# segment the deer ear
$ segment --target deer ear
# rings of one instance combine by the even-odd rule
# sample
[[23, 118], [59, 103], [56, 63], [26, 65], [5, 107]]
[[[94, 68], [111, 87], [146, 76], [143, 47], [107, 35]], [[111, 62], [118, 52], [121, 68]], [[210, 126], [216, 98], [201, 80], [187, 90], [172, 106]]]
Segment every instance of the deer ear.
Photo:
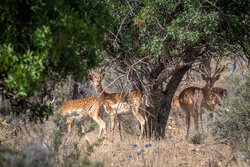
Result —
[[201, 74], [202, 79], [205, 80], [206, 80], [206, 76], [203, 74]]
[[219, 80], [220, 76], [220, 74], [219, 74], [214, 77], [216, 78], [214, 79]]
[[90, 74], [88, 74], [88, 78], [89, 80], [93, 80], [93, 76]]

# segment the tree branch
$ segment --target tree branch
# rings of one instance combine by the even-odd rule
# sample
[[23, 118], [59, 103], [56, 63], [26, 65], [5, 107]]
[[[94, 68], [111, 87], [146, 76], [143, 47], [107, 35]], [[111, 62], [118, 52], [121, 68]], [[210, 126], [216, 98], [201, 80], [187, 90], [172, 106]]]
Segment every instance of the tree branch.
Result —
[[171, 62], [172, 60], [172, 59], [168, 50], [166, 47], [165, 42], [167, 40], [168, 36], [167, 34], [162, 41], [163, 53], [166, 58], [167, 58], [168, 62]]
[[179, 63], [176, 63], [176, 66], [167, 68], [162, 71], [159, 75], [154, 84], [154, 88], [158, 88], [159, 86], [160, 85], [169, 78], [180, 68]]

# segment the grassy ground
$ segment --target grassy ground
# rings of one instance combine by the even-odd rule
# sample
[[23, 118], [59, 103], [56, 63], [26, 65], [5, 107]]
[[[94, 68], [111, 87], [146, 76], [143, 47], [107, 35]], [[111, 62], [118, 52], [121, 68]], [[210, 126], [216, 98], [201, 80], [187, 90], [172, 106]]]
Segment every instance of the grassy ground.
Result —
[[[209, 166], [226, 166], [226, 164], [230, 164], [232, 166], [239, 166], [239, 163], [234, 160], [234, 155], [231, 150], [229, 146], [216, 142], [214, 140], [213, 136], [206, 130], [200, 135], [200, 139], [201, 144], [192, 144], [192, 137], [195, 133], [191, 131], [191, 136], [189, 140], [185, 140], [185, 132], [184, 123], [182, 119], [177, 119], [178, 123], [174, 122], [169, 124], [167, 128], [167, 138], [159, 141], [155, 140], [140, 140], [133, 135], [124, 134], [124, 140], [120, 140], [119, 136], [115, 136], [115, 141], [112, 143], [106, 141], [94, 151], [90, 157], [93, 162], [97, 160], [103, 162], [103, 166], [148, 166], [162, 167], [167, 166], [188, 166], [192, 167]], [[136, 148], [132, 148], [132, 144], [136, 144], [138, 146]], [[153, 146], [147, 147], [144, 146], [149, 143]], [[90, 137], [94, 140], [95, 136], [94, 135]], [[131, 158], [128, 157], [131, 155]]]
[[[82, 157], [89, 153], [89, 160], [93, 162], [100, 161], [103, 167], [120, 166], [124, 167], [127, 166], [150, 166], [154, 167], [177, 166], [197, 167], [206, 166], [246, 166], [237, 154], [231, 150], [229, 146], [220, 141], [216, 141], [205, 124], [204, 132], [200, 132], [198, 136], [198, 142], [201, 144], [194, 144], [193, 140], [195, 135], [193, 128], [191, 128], [190, 137], [187, 141], [185, 138], [186, 130], [184, 122], [183, 114], [178, 114], [172, 115], [177, 112], [173, 112], [166, 130], [167, 136], [165, 139], [157, 141], [158, 140], [141, 140], [137, 138], [138, 127], [134, 121], [132, 121], [134, 129], [124, 124], [123, 129], [123, 140], [121, 140], [117, 132], [114, 141], [110, 142], [107, 138], [101, 141], [97, 141], [97, 136], [99, 127], [96, 127], [95, 130], [87, 134], [91, 142], [96, 144], [90, 151], [85, 137], [79, 135], [77, 129], [70, 133], [63, 132], [62, 135], [58, 135], [59, 130], [53, 121], [49, 120], [43, 124], [33, 125], [29, 124], [24, 126], [21, 123], [19, 129], [15, 124], [15, 131], [11, 130], [10, 127], [1, 128], [1, 138], [2, 144], [8, 144], [19, 148], [26, 149], [33, 142], [33, 146], [29, 149], [38, 151], [45, 150], [45, 152], [56, 152], [56, 156], [52, 156], [57, 159], [56, 166], [61, 166], [72, 155]], [[151, 147], [145, 147], [145, 144], [151, 143]], [[136, 148], [132, 148], [132, 144], [137, 144]], [[190, 127], [195, 127], [192, 123]], [[71, 166], [69, 161], [67, 166]], [[126, 126], [130, 129], [124, 129]], [[55, 161], [53, 157], [51, 161]], [[35, 149], [37, 147], [40, 149]]]

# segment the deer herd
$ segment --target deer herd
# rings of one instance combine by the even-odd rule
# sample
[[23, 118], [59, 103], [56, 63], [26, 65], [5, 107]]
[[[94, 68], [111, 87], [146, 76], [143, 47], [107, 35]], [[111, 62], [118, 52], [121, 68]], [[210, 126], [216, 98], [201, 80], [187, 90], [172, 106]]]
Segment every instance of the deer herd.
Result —
[[[107, 131], [107, 126], [105, 122], [102, 117], [103, 113], [102, 107], [103, 105], [104, 109], [108, 114], [110, 118], [111, 128], [111, 136], [110, 140], [113, 141], [114, 135], [115, 124], [116, 124], [115, 118], [117, 118], [118, 127], [119, 135], [122, 140], [121, 125], [121, 115], [134, 115], [137, 120], [139, 121], [141, 129], [140, 130], [140, 135], [142, 138], [146, 126], [148, 126], [148, 120], [146, 114], [146, 105], [145, 103], [147, 94], [145, 92], [137, 91], [132, 91], [128, 94], [124, 93], [109, 93], [104, 90], [101, 83], [103, 76], [96, 76], [90, 73], [88, 77], [92, 81], [96, 91], [100, 95], [77, 100], [71, 100], [66, 103], [56, 112], [66, 117], [69, 133], [72, 129], [72, 124], [78, 120], [81, 120], [82, 124], [82, 128], [84, 131], [83, 124], [84, 121], [94, 119], [100, 127], [98, 138], [100, 138], [103, 132], [106, 137]], [[203, 127], [202, 122], [202, 115], [205, 111], [205, 109], [212, 111], [214, 111], [217, 105], [221, 105], [221, 99], [227, 96], [228, 93], [226, 89], [214, 87], [215, 82], [220, 79], [220, 74], [225, 68], [218, 68], [216, 63], [216, 67], [212, 76], [211, 73], [211, 68], [207, 66], [202, 66], [204, 67], [199, 69], [202, 73], [202, 79], [207, 83], [203, 88], [195, 87], [190, 87], [186, 88], [176, 97], [172, 98], [172, 107], [176, 107], [185, 113], [185, 119], [187, 130], [186, 135], [186, 139], [189, 134], [190, 123], [191, 115], [194, 120], [195, 128], [197, 131], [199, 127], [199, 119], [200, 117], [201, 127]]]

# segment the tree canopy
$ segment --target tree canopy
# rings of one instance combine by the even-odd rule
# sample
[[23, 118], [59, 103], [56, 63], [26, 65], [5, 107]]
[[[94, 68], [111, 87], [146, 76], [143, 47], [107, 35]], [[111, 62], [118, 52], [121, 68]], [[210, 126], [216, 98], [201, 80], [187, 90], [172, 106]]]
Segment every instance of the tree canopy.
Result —
[[46, 78], [53, 80], [59, 80], [70, 74], [79, 77], [81, 77], [86, 74], [87, 69], [93, 67], [101, 60], [100, 53], [102, 49], [101, 45], [104, 38], [104, 34], [109, 28], [111, 24], [111, 18], [106, 4], [102, 1], [95, 0], [85, 1], [71, 1], [57, 0], [53, 1], [27, 0], [15, 0], [11, 1], [5, 0], [0, 2], [0, 35], [0, 81], [1, 87], [9, 91], [16, 90], [15, 96], [32, 96], [35, 92], [43, 87]]

